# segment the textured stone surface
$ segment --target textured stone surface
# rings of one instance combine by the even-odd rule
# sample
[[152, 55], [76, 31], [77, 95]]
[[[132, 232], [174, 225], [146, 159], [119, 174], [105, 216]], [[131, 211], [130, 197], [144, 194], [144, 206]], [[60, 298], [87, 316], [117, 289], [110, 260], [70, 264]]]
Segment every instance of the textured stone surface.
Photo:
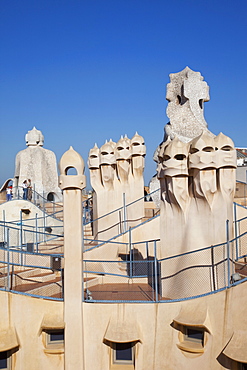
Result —
[[[121, 211], [112, 213], [111, 212], [119, 208], [123, 207], [124, 201], [126, 205], [139, 199], [144, 197], [144, 182], [143, 178], [144, 164], [144, 158], [146, 153], [146, 149], [143, 137], [136, 133], [131, 140], [127, 136], [121, 137], [116, 144], [111, 140], [106, 142], [99, 149], [96, 145], [89, 151], [88, 164], [90, 175], [91, 185], [95, 191], [94, 195], [93, 208], [94, 218], [99, 219], [94, 225], [94, 236], [100, 239], [108, 239], [116, 234], [118, 234], [128, 227], [132, 227], [144, 217], [144, 201], [143, 199], [127, 207], [126, 212]], [[123, 222], [125, 218], [130, 222]], [[109, 214], [105, 217], [101, 217], [107, 214]]]
[[210, 135], [215, 136], [207, 130], [207, 124], [204, 117], [204, 102], [209, 101], [209, 87], [199, 72], [192, 71], [188, 66], [185, 69], [178, 73], [174, 73], [170, 74], [170, 82], [167, 86], [167, 93], [166, 98], [169, 102], [167, 108], [167, 115], [171, 121], [165, 127], [166, 138], [168, 135], [172, 140], [176, 135], [182, 142], [187, 142], [198, 136], [203, 132], [207, 131]]
[[167, 84], [167, 91], [166, 98], [169, 102], [167, 108], [167, 115], [171, 121], [164, 126], [164, 138], [163, 140], [156, 150], [153, 157], [154, 161], [158, 162], [158, 153], [163, 142], [168, 140], [172, 140], [176, 137], [182, 142], [186, 143], [199, 136], [205, 131], [209, 136], [214, 137], [215, 135], [208, 130], [204, 115], [204, 102], [209, 101], [209, 87], [199, 72], [196, 72], [187, 67], [180, 72], [170, 74], [170, 83]]
[[[156, 150], [155, 159], [158, 163], [157, 170], [157, 177], [160, 181], [161, 203], [161, 254], [162, 258], [203, 248], [212, 245], [226, 242], [226, 221], [229, 220], [229, 234], [231, 239], [233, 232], [233, 201], [235, 189], [236, 153], [232, 140], [221, 132], [217, 137], [207, 129], [207, 124], [203, 115], [203, 103], [209, 100], [208, 86], [199, 72], [195, 72], [186, 67], [183, 71], [170, 75], [171, 82], [167, 86], [167, 97], [168, 103], [167, 114], [171, 121], [165, 128], [165, 139]], [[167, 266], [163, 268], [169, 276], [178, 271], [182, 273], [176, 275], [176, 288], [184, 297], [190, 295], [189, 286], [193, 284], [195, 276], [187, 272], [188, 263], [184, 260], [176, 260], [173, 267]], [[202, 269], [196, 276], [198, 283], [198, 295], [205, 287], [205, 273]], [[198, 253], [194, 258], [197, 265], [210, 263], [210, 254], [202, 256]], [[162, 285], [162, 294], [169, 296], [174, 289], [174, 283], [170, 287], [167, 283]], [[210, 285], [206, 288], [210, 291]]]
[[[157, 175], [160, 181], [161, 193], [161, 256], [164, 257], [187, 252], [226, 242], [226, 221], [229, 220], [229, 234], [231, 239], [233, 235], [233, 202], [235, 187], [236, 152], [232, 140], [221, 133], [214, 138], [205, 132], [187, 144], [176, 138], [163, 143], [160, 149]], [[183, 277], [178, 274], [176, 283], [182, 296], [189, 296], [190, 279], [193, 284], [194, 275], [188, 273], [186, 286], [182, 283]], [[187, 265], [184, 260], [178, 260], [171, 270], [167, 266], [165, 271], [171, 275], [176, 271], [186, 271]], [[210, 252], [202, 257], [198, 252], [198, 264], [210, 264]], [[166, 283], [163, 287], [163, 294], [169, 296], [175, 287]], [[197, 272], [197, 279], [205, 286], [205, 272], [201, 270], [201, 277]], [[198, 282], [198, 295], [203, 287]], [[210, 291], [210, 285], [206, 288]]]
[[156, 175], [154, 176], [153, 176], [149, 183], [149, 189], [151, 194], [152, 192], [151, 198], [152, 196], [152, 199], [155, 204], [156, 208], [160, 208], [160, 201], [161, 203], [160, 196], [160, 182]]
[[19, 152], [16, 157], [15, 175], [14, 184], [16, 186], [21, 186], [24, 180], [31, 179], [32, 186], [39, 194], [47, 196], [49, 193], [53, 193], [56, 201], [61, 199], [61, 191], [58, 186], [58, 181], [57, 164], [55, 154], [51, 151], [43, 148], [44, 138], [41, 131], [37, 130], [35, 127], [25, 135], [27, 148]]

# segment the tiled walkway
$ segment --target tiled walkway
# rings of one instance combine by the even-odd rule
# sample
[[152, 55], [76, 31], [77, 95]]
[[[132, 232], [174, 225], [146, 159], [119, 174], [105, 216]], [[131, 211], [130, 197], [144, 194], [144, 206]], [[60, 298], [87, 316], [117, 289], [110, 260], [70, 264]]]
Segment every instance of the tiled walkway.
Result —
[[[155, 300], [155, 293], [151, 286], [147, 284], [105, 284], [101, 285], [96, 285], [89, 288], [89, 294], [93, 300], [104, 300], [109, 301], [113, 300], [120, 301], [151, 301]], [[86, 292], [85, 297], [86, 299]]]

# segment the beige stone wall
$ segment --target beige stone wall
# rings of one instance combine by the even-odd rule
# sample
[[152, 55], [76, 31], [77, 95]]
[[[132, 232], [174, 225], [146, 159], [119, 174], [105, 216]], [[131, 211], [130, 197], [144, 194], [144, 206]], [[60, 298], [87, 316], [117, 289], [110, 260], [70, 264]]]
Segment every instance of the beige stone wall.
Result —
[[0, 291], [0, 313], [0, 330], [8, 325], [15, 328], [19, 343], [19, 348], [12, 356], [12, 370], [34, 369], [36, 370], [63, 369], [63, 365], [64, 361], [63, 357], [63, 353], [57, 354], [46, 353], [41, 327], [43, 316], [48, 315], [52, 312], [62, 317], [63, 313], [63, 303], [61, 302], [51, 301], [29, 297], [21, 295]]
[[[158, 304], [97, 304], [83, 303], [84, 321], [84, 336], [85, 370], [99, 369], [104, 370], [109, 370], [110, 347], [104, 343], [104, 339], [108, 334], [107, 329], [110, 322], [116, 322], [119, 327], [119, 335], [124, 339], [126, 335], [122, 329], [132, 327], [132, 337], [139, 341], [136, 345], [136, 351], [135, 370], [149, 369], [154, 370], [167, 370], [181, 369], [185, 370], [198, 369], [204, 370], [215, 369], [233, 368], [230, 360], [221, 353], [231, 338], [232, 334], [240, 331], [247, 331], [247, 319], [245, 313], [247, 301], [246, 291], [247, 283], [243, 283], [226, 291], [189, 301]], [[63, 312], [63, 303], [34, 298], [0, 291], [1, 331], [7, 324], [15, 328], [20, 346], [13, 356], [12, 370], [30, 369], [41, 370], [64, 369], [63, 353], [46, 353], [41, 330], [42, 321], [45, 315], [57, 314], [62, 320]], [[205, 324], [208, 330], [204, 353], [198, 356], [194, 356], [179, 349], [179, 331], [173, 327], [173, 321], [182, 313], [186, 313], [192, 321], [195, 316], [204, 320], [206, 311], [207, 313]]]

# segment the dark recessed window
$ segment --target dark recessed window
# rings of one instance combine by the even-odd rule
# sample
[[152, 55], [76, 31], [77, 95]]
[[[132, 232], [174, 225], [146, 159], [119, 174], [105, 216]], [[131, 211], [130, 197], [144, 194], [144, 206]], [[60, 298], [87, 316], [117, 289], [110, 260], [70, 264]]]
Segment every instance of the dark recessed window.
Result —
[[0, 369], [8, 369], [9, 367], [8, 368], [9, 362], [9, 358], [8, 351], [3, 351], [5, 352], [0, 352]]
[[129, 364], [133, 364], [134, 362], [134, 352], [133, 350], [134, 346], [133, 342], [129, 342], [127, 343], [114, 343], [113, 352], [113, 363], [117, 364], [118, 363]]
[[204, 338], [204, 331], [190, 328], [186, 328], [185, 339], [186, 340], [199, 343], [203, 346]]
[[60, 331], [58, 331], [50, 332], [50, 341], [63, 341], [64, 339], [64, 331], [62, 330]]
[[194, 354], [194, 356], [199, 356], [203, 354], [205, 350], [205, 344], [206, 344], [209, 333], [203, 328], [199, 326], [194, 327], [179, 324], [177, 327], [180, 332], [179, 333], [179, 342], [177, 345], [180, 350]]
[[50, 345], [56, 344], [60, 344], [64, 343], [64, 330], [62, 329], [58, 329], [60, 330], [48, 330], [47, 333], [47, 344]]

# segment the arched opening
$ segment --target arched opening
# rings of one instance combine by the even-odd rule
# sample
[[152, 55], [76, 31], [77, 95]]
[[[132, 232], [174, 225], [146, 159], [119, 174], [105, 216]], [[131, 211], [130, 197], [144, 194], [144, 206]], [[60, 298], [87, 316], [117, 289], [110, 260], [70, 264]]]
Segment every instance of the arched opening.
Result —
[[47, 199], [47, 200], [52, 202], [55, 201], [55, 197], [54, 193], [50, 192], [49, 194], [48, 192]]
[[10, 186], [14, 187], [13, 186], [13, 179], [7, 179], [4, 183], [0, 189], [0, 192], [4, 191]]
[[76, 168], [72, 167], [67, 167], [65, 171], [65, 174], [70, 176], [73, 175], [71, 176], [75, 175], [78, 175]]

